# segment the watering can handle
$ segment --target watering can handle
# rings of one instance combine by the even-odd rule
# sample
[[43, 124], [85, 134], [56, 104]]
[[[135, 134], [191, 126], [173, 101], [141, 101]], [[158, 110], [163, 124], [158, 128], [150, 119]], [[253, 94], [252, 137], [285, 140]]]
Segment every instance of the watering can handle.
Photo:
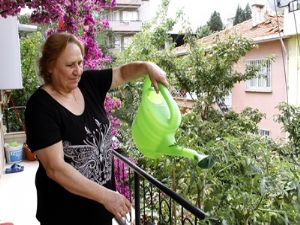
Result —
[[[177, 104], [168, 90], [163, 84], [159, 83], [158, 84], [159, 90], [161, 94], [165, 100], [167, 104], [170, 111], [170, 119], [169, 124], [173, 127], [178, 127], [181, 122], [181, 114]], [[151, 88], [151, 82], [149, 76], [145, 76], [144, 83], [144, 93], [146, 93], [146, 89]]]

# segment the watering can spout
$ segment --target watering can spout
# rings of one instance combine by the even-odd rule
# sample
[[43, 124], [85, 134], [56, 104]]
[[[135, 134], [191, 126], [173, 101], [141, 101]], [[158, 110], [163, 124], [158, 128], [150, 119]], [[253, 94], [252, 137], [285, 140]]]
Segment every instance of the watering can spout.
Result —
[[214, 161], [213, 157], [208, 155], [202, 154], [192, 149], [191, 149], [177, 145], [172, 145], [167, 148], [170, 150], [166, 153], [167, 155], [178, 156], [192, 159], [197, 161], [198, 166], [203, 169], [207, 169], [211, 167], [214, 163]]

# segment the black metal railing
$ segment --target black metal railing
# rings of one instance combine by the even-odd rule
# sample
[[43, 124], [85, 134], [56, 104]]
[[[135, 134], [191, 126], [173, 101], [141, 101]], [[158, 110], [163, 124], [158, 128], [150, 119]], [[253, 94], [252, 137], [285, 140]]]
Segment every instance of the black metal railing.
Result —
[[[116, 151], [112, 151], [115, 157], [115, 162], [116, 182], [119, 189], [118, 191], [123, 194], [132, 202], [134, 209], [133, 215], [130, 215], [130, 219], [135, 221], [135, 225], [165, 225], [167, 224], [172, 225], [177, 224], [184, 225], [188, 224], [193, 225], [198, 225], [202, 221], [207, 221], [200, 224], [222, 224], [218, 220], [208, 216], [204, 211], [196, 207], [156, 179], [125, 157]], [[123, 222], [120, 221], [120, 224], [127, 224]]]
[[[125, 157], [116, 151], [113, 151], [117, 164], [115, 166], [116, 178], [116, 182], [119, 189], [118, 191], [127, 197], [132, 203], [134, 209], [127, 220], [130, 222], [135, 221], [135, 225], [172, 225], [176, 224], [184, 225], [215, 224], [213, 225], [221, 224], [220, 221], [209, 216], [202, 210], [194, 206], [175, 192], [170, 189], [160, 181], [156, 179]], [[13, 122], [21, 126], [25, 108], [24, 106], [18, 106], [16, 107], [6, 108], [4, 111], [5, 123], [7, 127], [7, 132], [14, 131], [12, 128], [10, 113], [14, 115], [17, 121]], [[121, 225], [131, 224], [124, 221], [116, 221]]]

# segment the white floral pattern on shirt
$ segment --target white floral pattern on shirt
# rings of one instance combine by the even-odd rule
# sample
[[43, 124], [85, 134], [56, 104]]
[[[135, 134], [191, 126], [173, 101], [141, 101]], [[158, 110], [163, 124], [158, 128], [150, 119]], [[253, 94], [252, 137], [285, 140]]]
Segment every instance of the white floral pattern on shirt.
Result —
[[63, 146], [65, 157], [71, 161], [70, 164], [78, 170], [82, 174], [89, 179], [94, 181], [102, 185], [111, 180], [112, 170], [112, 139], [111, 124], [103, 124], [95, 119], [97, 127], [94, 131], [92, 131], [85, 127], [86, 133], [86, 137], [84, 140], [85, 145], [72, 145], [70, 142], [66, 141], [63, 142]]

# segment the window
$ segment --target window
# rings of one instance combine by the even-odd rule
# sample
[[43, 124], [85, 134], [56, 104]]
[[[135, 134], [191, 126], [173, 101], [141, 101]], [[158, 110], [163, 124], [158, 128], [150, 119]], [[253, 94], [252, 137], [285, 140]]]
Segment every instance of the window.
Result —
[[299, 10], [300, 8], [300, 0], [292, 0], [294, 1], [290, 1], [288, 4], [289, 12], [293, 12]]
[[[247, 90], [271, 90], [271, 64], [269, 63], [265, 64], [267, 65], [262, 66], [260, 71], [259, 71], [257, 76], [252, 79], [247, 81], [246, 84]], [[250, 60], [245, 63], [248, 65], [261, 65], [263, 61], [261, 60]]]
[[114, 37], [114, 48], [119, 49], [121, 49], [121, 36], [117, 35]]
[[224, 101], [225, 104], [228, 108], [232, 108], [232, 93], [229, 93], [229, 94], [225, 96]]
[[138, 12], [136, 11], [123, 11], [122, 14], [122, 21], [137, 21], [139, 20], [138, 16]]
[[261, 136], [268, 137], [270, 136], [270, 131], [265, 129], [260, 129], [259, 132]]
[[120, 21], [120, 14], [118, 10], [117, 11], [113, 11], [112, 14], [112, 21]]
[[124, 36], [123, 43], [124, 45], [123, 46], [125, 49], [131, 44], [132, 40], [132, 36]]

